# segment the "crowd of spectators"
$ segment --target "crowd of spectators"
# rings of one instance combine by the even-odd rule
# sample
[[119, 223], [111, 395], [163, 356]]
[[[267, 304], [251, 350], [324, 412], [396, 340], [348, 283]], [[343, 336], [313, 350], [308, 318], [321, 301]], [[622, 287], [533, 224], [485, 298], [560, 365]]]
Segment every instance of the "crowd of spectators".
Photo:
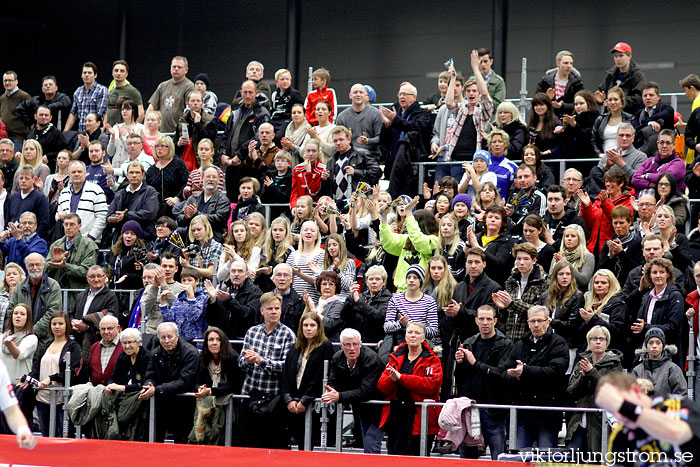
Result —
[[[306, 96], [292, 88], [292, 73], [282, 68], [274, 74], [274, 92], [264, 77], [264, 65], [252, 60], [230, 103], [221, 102], [204, 72], [190, 82], [187, 58], [173, 57], [169, 74], [146, 102], [130, 82], [127, 62], [114, 61], [110, 86], [99, 84], [96, 64], [84, 62], [81, 85], [71, 96], [59, 92], [54, 76], [44, 76], [41, 91], [35, 98], [20, 89], [16, 72], [4, 72], [0, 111], [4, 139], [0, 139], [0, 247], [4, 260], [0, 291], [0, 360], [7, 366], [27, 420], [36, 408], [42, 435], [48, 436], [50, 393], [70, 372], [71, 400], [58, 393], [57, 427], [62, 423], [64, 403], [73, 421], [84, 421], [86, 435], [100, 438], [146, 440], [148, 399], [156, 398], [156, 440], [222, 445], [226, 408], [232, 393], [250, 396], [237, 405], [236, 443], [269, 448], [304, 447], [304, 414], [314, 409], [315, 402], [351, 404], [355, 419], [354, 444], [379, 453], [385, 433], [391, 454], [419, 454], [421, 401], [469, 397], [478, 403], [592, 407], [597, 379], [622, 368], [652, 383], [655, 395], [687, 394], [688, 320], [696, 331], [700, 280], [700, 217], [687, 201], [700, 193], [700, 166], [694, 156], [700, 148], [700, 77], [691, 74], [679, 82], [695, 108], [685, 123], [660, 96], [661, 89], [633, 62], [631, 46], [620, 41], [611, 51], [614, 63], [597, 88], [573, 66], [574, 54], [563, 49], [538, 85], [527, 117], [505, 98], [505, 81], [492, 70], [492, 53], [484, 48], [468, 55], [471, 76], [466, 80], [451, 62], [438, 79], [438, 92], [421, 103], [415, 85], [399, 82], [395, 105], [376, 109], [372, 86], [354, 83], [348, 92], [351, 105], [340, 112], [328, 69], [313, 71], [313, 91]], [[479, 409], [483, 439], [493, 459], [505, 451], [507, 437], [515, 437], [518, 448], [556, 447], [564, 416], [557, 411], [519, 413], [516, 432], [507, 433], [506, 410]], [[600, 416], [567, 415], [565, 443], [577, 449], [600, 451]], [[458, 451], [466, 458], [480, 455], [478, 447], [443, 440], [437, 422], [440, 409], [429, 407], [428, 434], [441, 452]], [[546, 162], [553, 158], [599, 158], [584, 172], [570, 167], [560, 181]], [[437, 160], [432, 183], [412, 188], [413, 163]], [[95, 403], [95, 390], [104, 410], [88, 424], [81, 407]], [[320, 417], [314, 412], [311, 445], [320, 442]], [[391, 401], [383, 407], [360, 404], [371, 399]]]

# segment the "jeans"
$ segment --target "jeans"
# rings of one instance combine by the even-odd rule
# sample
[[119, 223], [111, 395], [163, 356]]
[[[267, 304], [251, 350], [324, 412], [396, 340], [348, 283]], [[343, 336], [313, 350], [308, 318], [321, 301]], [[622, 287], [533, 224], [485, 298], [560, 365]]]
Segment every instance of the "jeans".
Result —
[[[49, 437], [50, 417], [50, 405], [37, 401], [36, 406], [38, 414], [40, 429], [43, 437]], [[55, 436], [59, 437], [62, 436], [62, 429], [64, 416], [63, 405], [58, 403], [56, 406], [56, 417], [55, 421], [56, 425]]]
[[558, 446], [558, 432], [561, 425], [561, 421], [555, 422], [548, 417], [543, 420], [536, 414], [520, 414], [517, 423], [517, 432], [516, 445], [517, 449], [531, 448], [536, 441], [538, 449], [555, 448]]
[[381, 454], [381, 446], [384, 435], [383, 431], [379, 429], [374, 420], [367, 419], [373, 417], [367, 417], [361, 414], [359, 418], [360, 418], [364, 449], [364, 453]]
[[[484, 440], [485, 446], [489, 447], [492, 460], [497, 460], [499, 454], [506, 452], [506, 421], [507, 413], [504, 411], [484, 409], [479, 409], [480, 415], [481, 430]], [[461, 458], [468, 458], [477, 459], [479, 456], [479, 450], [478, 446], [468, 446], [464, 444], [459, 445], [459, 453]]]
[[459, 184], [464, 172], [461, 164], [439, 164], [436, 166], [434, 179], [437, 183], [443, 176], [451, 176], [455, 178]]

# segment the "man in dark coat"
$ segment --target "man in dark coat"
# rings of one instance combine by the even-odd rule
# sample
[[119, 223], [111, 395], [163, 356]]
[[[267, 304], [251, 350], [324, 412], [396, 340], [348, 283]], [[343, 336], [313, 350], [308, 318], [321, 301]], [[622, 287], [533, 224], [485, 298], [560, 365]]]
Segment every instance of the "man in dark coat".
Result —
[[177, 325], [171, 322], [163, 322], [158, 326], [157, 333], [160, 344], [154, 352], [145, 377], [146, 384], [141, 391], [138, 399], [147, 400], [156, 395], [156, 441], [163, 442], [167, 431], [172, 432], [175, 443], [186, 443], [193, 424], [194, 399], [189, 397], [179, 397], [175, 395], [194, 391], [195, 387], [199, 354], [195, 347], [183, 340], [179, 339], [179, 331]]
[[631, 60], [632, 50], [629, 44], [623, 42], [619, 42], [611, 49], [610, 53], [613, 54], [615, 65], [608, 70], [603, 80], [598, 89], [595, 93], [595, 97], [598, 103], [602, 104], [606, 98], [609, 90], [615, 86], [619, 86], [624, 91], [626, 99], [626, 104], [623, 110], [633, 115], [643, 107], [642, 96], [642, 86], [646, 81], [644, 74], [637, 66], [635, 62]]
[[52, 173], [56, 170], [56, 159], [58, 152], [69, 147], [64, 138], [63, 133], [51, 122], [52, 118], [52, 114], [49, 108], [45, 105], [40, 105], [37, 109], [35, 114], [36, 122], [36, 126], [30, 130], [26, 138], [36, 140], [41, 144], [43, 154], [47, 159], [47, 163]]
[[660, 90], [659, 86], [656, 82], [650, 81], [642, 85], [642, 99], [644, 107], [637, 111], [632, 122], [632, 124], [636, 132], [635, 137], [634, 146], [649, 156], [653, 156], [657, 150], [657, 144], [659, 133], [662, 129], [674, 130], [674, 109], [669, 105], [660, 102]]
[[[518, 405], [545, 406], [563, 406], [565, 394], [565, 375], [569, 361], [569, 352], [565, 339], [554, 333], [550, 325], [551, 321], [547, 307], [537, 305], [528, 309], [527, 320], [530, 331], [515, 343], [509, 356], [500, 367], [505, 371], [503, 378], [509, 385], [514, 398], [513, 402]], [[557, 436], [562, 424], [562, 412], [537, 411], [531, 412], [519, 411], [517, 422], [517, 439], [516, 444], [518, 449], [530, 448], [536, 440], [539, 449], [554, 448], [558, 446]]]
[[[130, 184], [125, 188], [118, 191], [110, 204], [107, 215], [108, 229], [110, 225], [114, 230], [112, 243], [116, 242], [121, 233], [121, 228], [125, 222], [132, 220], [137, 221], [141, 226], [144, 235], [143, 240], [148, 241], [155, 239], [154, 223], [158, 213], [158, 194], [156, 190], [144, 182], [145, 172], [143, 165], [138, 160], [129, 164], [127, 171], [127, 178]], [[107, 234], [102, 236], [107, 239]]]
[[230, 339], [243, 339], [248, 329], [259, 322], [260, 298], [263, 292], [250, 280], [247, 265], [244, 261], [232, 261], [229, 278], [219, 289], [206, 287], [210, 297], [206, 312], [208, 325], [220, 327]]
[[219, 169], [213, 165], [205, 168], [202, 174], [203, 184], [203, 190], [191, 196], [186, 202], [182, 213], [178, 216], [177, 221], [179, 226], [188, 229], [192, 219], [199, 214], [205, 214], [211, 226], [214, 240], [220, 243], [223, 243], [225, 233], [227, 229], [227, 222], [231, 213], [231, 204], [226, 195], [218, 190], [219, 180]]
[[[573, 54], [565, 49], [556, 54], [556, 69], [550, 70], [543, 76], [537, 86], [536, 93], [546, 93], [551, 98], [555, 113], [559, 116], [564, 114], [573, 115], [574, 111], [573, 101], [576, 93], [583, 89], [583, 84], [578, 71], [573, 68]], [[561, 87], [564, 88], [562, 92]]]
[[306, 306], [301, 296], [291, 287], [293, 278], [293, 272], [291, 266], [286, 263], [280, 263], [273, 268], [272, 281], [275, 285], [274, 292], [282, 297], [282, 312], [280, 322], [288, 327], [295, 333], [299, 328], [300, 320]]

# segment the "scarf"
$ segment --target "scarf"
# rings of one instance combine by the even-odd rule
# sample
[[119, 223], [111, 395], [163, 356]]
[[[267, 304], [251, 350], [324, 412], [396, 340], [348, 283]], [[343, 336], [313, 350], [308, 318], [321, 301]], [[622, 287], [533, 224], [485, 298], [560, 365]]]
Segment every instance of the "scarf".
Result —
[[514, 197], [511, 203], [514, 206], [526, 206], [530, 204], [531, 202], [529, 194], [524, 190], [520, 189], [518, 192]]
[[[14, 344], [19, 347], [22, 340], [28, 335], [26, 331], [21, 331], [14, 334], [15, 338], [13, 341]], [[0, 351], [4, 354], [11, 355], [9, 349], [6, 345], [2, 345]], [[9, 330], [7, 332], [3, 333], [1, 337], [3, 343], [5, 338], [12, 336]]]
[[620, 241], [622, 243], [623, 247], [625, 247], [635, 238], [635, 234], [633, 230], [631, 228], [626, 235], [622, 237], [617, 237]]
[[296, 129], [294, 129], [294, 123], [290, 122], [285, 131], [285, 137], [291, 140], [295, 146], [302, 146], [307, 136], [306, 129], [309, 126], [305, 119], [300, 126]]
[[571, 264], [578, 269], [582, 264], [582, 258], [579, 250], [577, 247], [574, 251], [570, 251], [564, 247], [564, 254], [567, 261]]
[[213, 360], [208, 363], [208, 370], [212, 379], [212, 387], [214, 388], [218, 387], [221, 380], [221, 362], [215, 364]]
[[316, 306], [316, 311], [318, 314], [323, 316], [326, 306], [330, 305], [331, 303], [335, 301], [340, 300], [340, 297], [338, 295], [334, 295], [327, 299], [320, 298]]

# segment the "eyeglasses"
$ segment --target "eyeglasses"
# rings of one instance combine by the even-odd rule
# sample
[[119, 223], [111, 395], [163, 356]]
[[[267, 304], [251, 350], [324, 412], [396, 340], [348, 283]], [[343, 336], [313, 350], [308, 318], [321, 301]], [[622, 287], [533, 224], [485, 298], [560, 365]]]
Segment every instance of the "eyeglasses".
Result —
[[97, 279], [105, 277], [105, 274], [98, 275], [94, 275], [90, 274], [92, 275], [87, 275], [87, 278], [90, 279]]
[[[127, 142], [126, 144], [131, 146], [132, 145], [139, 145], [143, 143], [140, 141], [129, 141], [131, 142]], [[165, 146], [161, 146], [159, 147], [163, 147]], [[158, 147], [157, 145], [156, 147]]]
[[646, 203], [638, 203], [638, 206], [641, 207], [650, 207], [654, 206], [654, 203], [644, 202]]
[[542, 324], [548, 321], [547, 319], [530, 319], [529, 318], [528, 323], [536, 325]]
[[621, 138], [631, 138], [634, 136], [630, 134], [618, 134], [617, 136]]
[[400, 92], [396, 95], [399, 97], [403, 97], [416, 95], [412, 93]]
[[589, 340], [592, 342], [606, 342], [607, 340], [607, 338], [603, 336], [594, 336], [596, 337], [591, 337]]
[[659, 185], [657, 186], [666, 188], [670, 187], [670, 183], [665, 182], [661, 182], [657, 184]]
[[674, 142], [664, 141], [659, 141], [656, 143], [660, 146], [670, 146], [674, 145]]
[[354, 348], [361, 347], [362, 343], [360, 342], [346, 342], [341, 344], [344, 347], [350, 348]]
[[569, 183], [575, 182], [579, 182], [583, 180], [582, 179], [574, 178], [568, 177], [570, 178], [564, 178], [563, 181]]

